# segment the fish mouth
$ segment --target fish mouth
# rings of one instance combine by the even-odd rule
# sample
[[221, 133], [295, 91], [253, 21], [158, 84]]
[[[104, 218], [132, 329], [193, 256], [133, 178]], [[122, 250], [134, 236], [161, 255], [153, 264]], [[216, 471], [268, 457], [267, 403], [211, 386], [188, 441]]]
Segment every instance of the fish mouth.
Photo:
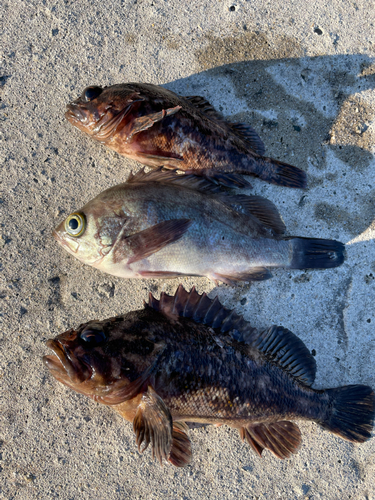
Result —
[[52, 234], [55, 239], [59, 244], [63, 245], [64, 243], [64, 241], [59, 234], [55, 229], [53, 229]]
[[91, 111], [80, 103], [72, 102], [67, 105], [67, 110], [65, 114], [66, 119], [75, 127], [88, 134], [95, 137], [99, 141], [104, 142], [123, 128], [127, 122], [126, 118], [131, 109], [131, 104], [129, 104], [123, 108], [117, 110], [110, 102], [104, 105], [96, 108], [95, 112]]
[[58, 379], [69, 377], [70, 381], [74, 383], [81, 383], [92, 377], [92, 371], [90, 367], [78, 359], [66, 348], [58, 341], [54, 340], [48, 340], [45, 345], [54, 352], [54, 355], [43, 356], [43, 361], [53, 376]]
[[63, 238], [59, 232], [55, 228], [52, 232], [52, 234], [56, 241], [64, 248], [70, 253], [74, 255], [77, 253], [79, 247], [79, 243], [78, 241], [71, 238]]
[[66, 105], [67, 110], [65, 114], [66, 119], [74, 125], [74, 124], [83, 122], [86, 118], [85, 114], [82, 112], [82, 108], [78, 105], [73, 102]]

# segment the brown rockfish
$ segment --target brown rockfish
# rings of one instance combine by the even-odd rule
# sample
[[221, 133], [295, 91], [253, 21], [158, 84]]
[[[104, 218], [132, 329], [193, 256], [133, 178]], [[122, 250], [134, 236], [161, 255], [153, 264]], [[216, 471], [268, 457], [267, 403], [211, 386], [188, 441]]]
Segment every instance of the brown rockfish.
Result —
[[238, 187], [251, 186], [240, 174], [250, 174], [275, 184], [296, 188], [305, 188], [307, 183], [305, 172], [297, 167], [263, 156], [265, 151], [264, 145], [257, 133], [249, 125], [228, 122], [201, 96], [183, 97], [159, 86], [149, 84], [129, 83], [105, 87], [91, 86], [85, 89], [79, 98], [67, 105], [66, 117], [71, 124], [120, 154], [138, 161], [150, 167], [162, 166], [200, 175], [227, 186]]
[[349, 441], [361, 443], [370, 438], [374, 416], [374, 392], [369, 386], [353, 385], [324, 390], [311, 389], [315, 377], [316, 365], [313, 357], [300, 339], [283, 327], [273, 326], [260, 333], [249, 325], [242, 317], [222, 306], [217, 298], [211, 300], [205, 294], [199, 295], [194, 288], [189, 293], [180, 285], [174, 297], [162, 293], [159, 301], [151, 296], [144, 309], [102, 321], [91, 321], [47, 341], [47, 345], [54, 353], [43, 358], [52, 375], [60, 382], [100, 403], [111, 406], [133, 425], [138, 449], [143, 452], [151, 442], [153, 454], [161, 461], [166, 460], [177, 466], [184, 466], [191, 461], [191, 447], [185, 422], [225, 424], [238, 429], [240, 434], [258, 455], [266, 448], [279, 458], [286, 458], [297, 451], [301, 442], [300, 429], [290, 420], [309, 420]]
[[191, 175], [180, 175], [172, 171], [154, 170], [148, 173], [141, 171], [124, 183], [104, 191], [78, 211], [71, 214], [54, 231], [55, 238], [66, 250], [80, 260], [110, 274], [126, 278], [171, 277], [186, 275], [198, 275], [232, 284], [239, 281], [262, 280], [270, 278], [269, 267], [284, 267], [292, 269], [317, 268], [329, 268], [338, 266], [344, 261], [344, 244], [333, 240], [301, 238], [294, 237], [282, 238], [285, 227], [276, 208], [270, 201], [258, 196], [232, 195], [221, 192], [220, 188], [202, 178]]

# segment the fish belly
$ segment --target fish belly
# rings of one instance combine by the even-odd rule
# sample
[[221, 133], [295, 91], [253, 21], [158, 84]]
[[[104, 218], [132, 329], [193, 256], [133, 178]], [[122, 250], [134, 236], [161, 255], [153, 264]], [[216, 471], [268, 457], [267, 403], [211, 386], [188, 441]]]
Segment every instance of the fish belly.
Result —
[[129, 266], [135, 273], [163, 271], [171, 273], [178, 273], [186, 275], [198, 275], [216, 279], [216, 275], [229, 275], [245, 273], [253, 268], [266, 267], [280, 267], [287, 266], [290, 262], [290, 250], [288, 241], [278, 241], [265, 239], [255, 240], [239, 234], [237, 241], [233, 241], [229, 234], [217, 233], [212, 235], [204, 241], [186, 235], [177, 242], [171, 244], [144, 260], [133, 263]]

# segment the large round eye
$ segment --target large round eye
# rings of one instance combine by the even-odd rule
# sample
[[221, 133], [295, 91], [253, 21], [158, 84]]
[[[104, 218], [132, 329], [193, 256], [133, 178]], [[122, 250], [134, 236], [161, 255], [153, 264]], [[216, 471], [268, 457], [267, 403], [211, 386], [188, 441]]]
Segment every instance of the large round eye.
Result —
[[72, 236], [77, 237], [81, 235], [84, 231], [86, 227], [86, 222], [84, 214], [78, 213], [72, 213], [65, 221], [65, 229], [68, 234]]
[[84, 100], [87, 102], [92, 100], [96, 98], [102, 93], [103, 89], [97, 86], [91, 86], [89, 87], [88, 87], [84, 90], [82, 95]]
[[106, 340], [106, 335], [103, 330], [91, 329], [86, 329], [88, 330], [84, 330], [80, 335], [80, 338], [87, 343], [93, 346], [102, 343]]

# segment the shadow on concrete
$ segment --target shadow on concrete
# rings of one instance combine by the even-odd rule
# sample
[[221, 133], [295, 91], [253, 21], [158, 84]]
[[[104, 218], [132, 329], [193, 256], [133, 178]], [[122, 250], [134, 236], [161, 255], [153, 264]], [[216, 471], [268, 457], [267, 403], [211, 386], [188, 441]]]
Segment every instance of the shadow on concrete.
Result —
[[[375, 184], [370, 170], [374, 159], [372, 151], [375, 143], [375, 128], [371, 126], [375, 119], [375, 112], [363, 97], [365, 92], [375, 88], [375, 62], [367, 56], [358, 54], [305, 57], [296, 41], [283, 37], [277, 46], [269, 44], [264, 34], [246, 33], [242, 35], [225, 39], [212, 37], [207, 47], [195, 54], [201, 71], [188, 77], [168, 83], [166, 87], [182, 95], [203, 95], [231, 121], [239, 121], [251, 124], [260, 135], [266, 146], [266, 155], [295, 165], [308, 172], [310, 190], [327, 182], [336, 186], [353, 178], [354, 183], [366, 180], [367, 186], [364, 191], [356, 194], [356, 207], [348, 200], [340, 199], [333, 204], [323, 198], [315, 207], [315, 217], [326, 224], [330, 230], [335, 223], [337, 229], [343, 230], [350, 239], [366, 230], [375, 218]], [[338, 161], [339, 168], [332, 166], [332, 153]]]

